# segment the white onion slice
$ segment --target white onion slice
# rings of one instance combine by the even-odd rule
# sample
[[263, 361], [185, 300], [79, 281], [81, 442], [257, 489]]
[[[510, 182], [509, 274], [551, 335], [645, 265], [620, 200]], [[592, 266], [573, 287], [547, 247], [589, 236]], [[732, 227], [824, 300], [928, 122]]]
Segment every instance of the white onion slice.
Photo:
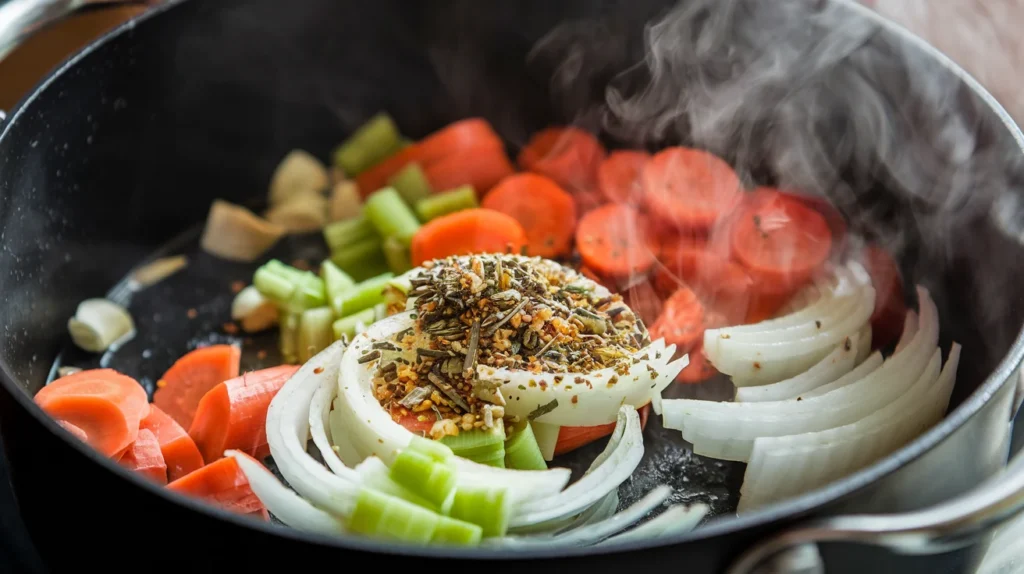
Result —
[[561, 426], [547, 424], [534, 421], [530, 421], [531, 426], [540, 451], [545, 461], [549, 462], [553, 459]]
[[673, 505], [657, 516], [634, 528], [603, 541], [600, 545], [607, 545], [641, 541], [647, 541], [653, 538], [660, 538], [672, 536], [692, 531], [708, 513], [710, 507], [702, 502], [691, 505]]
[[894, 354], [900, 353], [909, 343], [914, 335], [917, 331], [919, 322], [916, 312], [912, 310], [908, 310], [905, 317], [903, 331], [898, 342], [894, 350]]
[[859, 342], [860, 336], [856, 334], [847, 338], [821, 361], [806, 371], [790, 379], [767, 385], [738, 388], [735, 397], [736, 402], [748, 402], [771, 401], [795, 398], [801, 394], [833, 381], [843, 376], [853, 368], [856, 357], [860, 350]]
[[829, 383], [803, 393], [798, 396], [801, 401], [816, 396], [820, 396], [837, 389], [856, 382], [862, 379], [879, 368], [884, 362], [881, 352], [875, 351], [862, 362], [849, 372], [841, 377]]
[[335, 396], [333, 400], [333, 409], [329, 415], [329, 423], [331, 442], [334, 450], [347, 467], [353, 468], [366, 457], [359, 454], [349, 439], [348, 432], [341, 415], [342, 411], [340, 407], [339, 398]]
[[315, 392], [310, 403], [308, 420], [311, 438], [319, 451], [327, 466], [338, 475], [346, 475], [348, 467], [332, 446], [327, 434], [327, 429], [329, 425], [330, 408], [336, 392], [337, 386], [335, 381], [330, 378], [324, 378]]
[[343, 520], [314, 506], [283, 484], [268, 470], [250, 458], [234, 450], [227, 450], [224, 455], [233, 457], [246, 477], [254, 493], [264, 505], [270, 513], [287, 525], [300, 530], [325, 534], [338, 534], [346, 531]]

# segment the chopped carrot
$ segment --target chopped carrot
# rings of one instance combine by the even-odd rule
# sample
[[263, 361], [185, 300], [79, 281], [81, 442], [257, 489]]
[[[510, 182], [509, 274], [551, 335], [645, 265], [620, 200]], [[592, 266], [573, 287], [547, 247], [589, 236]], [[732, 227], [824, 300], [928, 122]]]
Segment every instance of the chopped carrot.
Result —
[[704, 352], [703, 341], [696, 344], [689, 352], [689, 364], [676, 376], [675, 382], [683, 384], [691, 384], [700, 383], [708, 380], [719, 373], [710, 362]]
[[425, 170], [426, 177], [435, 192], [442, 192], [467, 184], [472, 185], [478, 197], [485, 197], [491, 189], [503, 179], [513, 174], [514, 169], [503, 147], [489, 147], [473, 148], [458, 151], [432, 163]]
[[870, 276], [876, 294], [874, 310], [870, 320], [872, 328], [872, 346], [877, 349], [885, 347], [895, 341], [901, 334], [907, 309], [903, 289], [903, 282], [898, 265], [888, 252], [876, 245], [868, 245], [863, 252], [863, 263]]
[[191, 424], [200, 400], [214, 386], [224, 381], [239, 376], [241, 350], [233, 345], [220, 344], [197, 348], [178, 359], [161, 378], [166, 383], [155, 392], [153, 403], [160, 408], [184, 428], [188, 428]]
[[57, 421], [60, 425], [64, 427], [67, 431], [80, 440], [84, 442], [88, 442], [88, 436], [85, 431], [78, 427], [66, 421], [61, 420]]
[[573, 127], [553, 127], [535, 133], [518, 155], [517, 161], [522, 169], [547, 176], [566, 189], [572, 191], [587, 191], [596, 189], [597, 170], [605, 155], [605, 150], [595, 136], [583, 130]]
[[654, 262], [653, 256], [645, 243], [639, 215], [635, 209], [625, 204], [609, 204], [594, 210], [584, 216], [580, 221], [576, 230], [576, 245], [585, 265], [600, 275], [617, 278], [626, 278], [646, 272]]
[[105, 456], [117, 457], [136, 440], [140, 420], [148, 415], [150, 409], [145, 391], [136, 380], [111, 369], [92, 369], [78, 372], [58, 379], [43, 387], [34, 397], [35, 402], [54, 419], [71, 427], [77, 427], [86, 437], [85, 441]]
[[732, 324], [742, 323], [748, 311], [752, 294], [752, 282], [746, 271], [739, 265], [720, 256], [709, 250], [680, 244], [664, 256], [662, 264], [657, 270], [654, 282], [657, 291], [668, 296], [681, 287], [688, 287], [696, 293], [703, 304], [714, 308], [725, 315]]
[[166, 464], [156, 435], [148, 429], [139, 429], [136, 441], [127, 449], [118, 462], [130, 470], [135, 471], [152, 480], [162, 485], [167, 483], [168, 477]]
[[235, 449], [255, 457], [261, 446], [266, 445], [266, 416], [270, 403], [279, 390], [298, 369], [298, 365], [284, 365], [246, 373], [216, 385], [204, 395], [198, 406], [189, 434], [199, 449], [205, 462], [210, 463], [224, 456], [224, 450]]
[[572, 195], [578, 216], [586, 214], [606, 204], [604, 196], [598, 190], [578, 190], [573, 191]]
[[438, 259], [454, 255], [462, 255], [478, 253], [504, 253], [510, 251], [517, 254], [528, 242], [525, 232], [520, 224], [510, 216], [489, 209], [475, 208], [456, 212], [431, 220], [420, 228], [413, 237], [411, 247], [412, 265], [417, 266], [428, 260]]
[[[554, 452], [556, 456], [564, 454], [609, 435], [614, 431], [615, 422], [602, 425], [573, 427], [560, 427], [559, 433]], [[639, 409], [642, 430], [645, 429], [649, 414], [650, 405], [649, 403]]]
[[527, 236], [529, 254], [549, 258], [556, 258], [567, 254], [570, 250], [576, 223], [576, 211], [572, 196], [547, 177], [531, 173], [519, 173], [503, 179], [484, 199], [480, 206], [509, 215], [521, 224]]
[[176, 421], [155, 405], [151, 405], [149, 416], [141, 421], [140, 430], [150, 430], [156, 437], [163, 457], [167, 467], [168, 480], [173, 481], [203, 466], [203, 458], [193, 439], [188, 434]]
[[233, 457], [226, 457], [204, 466], [168, 484], [167, 488], [185, 495], [202, 499], [228, 510], [242, 514], [263, 514], [265, 507], [252, 490], [245, 475]]
[[598, 187], [606, 199], [612, 202], [638, 204], [642, 201], [643, 188], [641, 175], [644, 167], [651, 158], [650, 154], [642, 151], [628, 150], [619, 150], [611, 153], [600, 165], [597, 172], [597, 181]]
[[831, 231], [833, 251], [841, 253], [845, 247], [848, 230], [848, 225], [846, 219], [832, 203], [826, 198], [775, 190], [771, 188], [758, 188], [754, 193], [777, 192], [798, 201], [820, 213], [824, 218]]
[[731, 245], [733, 257], [746, 268], [752, 279], [766, 292], [777, 292], [792, 291], [807, 281], [827, 261], [832, 245], [832, 235], [824, 216], [800, 202], [778, 193], [761, 192], [744, 209], [731, 229]]
[[653, 324], [662, 312], [663, 302], [651, 281], [645, 279], [640, 281], [635, 281], [619, 289], [624, 301], [635, 314], [648, 326]]
[[644, 167], [642, 175], [644, 192], [644, 204], [650, 213], [672, 227], [684, 229], [708, 229], [722, 216], [731, 211], [742, 198], [742, 187], [738, 177], [729, 164], [712, 154], [701, 150], [681, 147], [670, 147], [656, 154]]
[[356, 180], [361, 194], [365, 197], [386, 185], [389, 178], [410, 163], [419, 163], [424, 170], [428, 169], [433, 163], [446, 157], [465, 150], [489, 148], [494, 149], [503, 149], [503, 142], [487, 121], [480, 118], [470, 118], [455, 122], [433, 133], [422, 140], [413, 144], [358, 175]]
[[690, 288], [682, 287], [665, 301], [661, 314], [658, 318], [650, 327], [650, 337], [653, 339], [664, 338], [666, 345], [675, 345], [678, 352], [685, 353], [694, 347], [702, 339], [705, 326], [705, 309], [695, 293]]

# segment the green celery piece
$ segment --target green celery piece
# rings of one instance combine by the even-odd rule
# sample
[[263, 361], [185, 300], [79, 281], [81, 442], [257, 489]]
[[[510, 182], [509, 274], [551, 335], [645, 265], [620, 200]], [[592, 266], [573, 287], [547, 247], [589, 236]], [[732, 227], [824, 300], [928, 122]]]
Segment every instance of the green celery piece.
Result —
[[335, 313], [340, 317], [341, 315], [341, 296], [344, 291], [352, 287], [356, 284], [354, 279], [335, 265], [331, 260], [324, 260], [321, 265], [320, 272], [320, 276], [324, 280], [328, 301]]
[[299, 325], [301, 321], [301, 314], [280, 311], [279, 322], [279, 349], [284, 363], [289, 364], [294, 364], [298, 362], [297, 343]]
[[504, 536], [507, 532], [511, 508], [511, 500], [507, 495], [506, 489], [500, 488], [460, 486], [455, 491], [453, 499], [447, 513], [450, 517], [481, 526], [484, 537]]
[[441, 442], [449, 447], [455, 455], [474, 460], [491, 458], [500, 453], [504, 461], [504, 447], [505, 435], [503, 425], [499, 423], [491, 429], [476, 429], [468, 431], [462, 431], [456, 436], [449, 435], [441, 438]]
[[420, 223], [413, 211], [402, 199], [398, 192], [392, 187], [385, 187], [373, 193], [367, 198], [364, 209], [366, 215], [382, 237], [395, 237], [404, 245], [408, 246], [411, 242], [413, 236], [420, 227]]
[[416, 205], [418, 201], [430, 195], [432, 192], [429, 182], [423, 170], [418, 163], [410, 163], [390, 178], [387, 183], [391, 186], [395, 188], [407, 205], [412, 206]]
[[424, 223], [442, 216], [458, 211], [479, 207], [475, 191], [472, 185], [464, 185], [457, 188], [427, 197], [417, 202], [415, 207], [419, 220]]
[[353, 177], [383, 160], [397, 151], [401, 145], [401, 136], [393, 120], [386, 113], [382, 112], [373, 116], [358, 129], [333, 152], [333, 161], [336, 166], [342, 169], [347, 176]]
[[439, 545], [460, 546], [474, 546], [478, 544], [482, 537], [483, 529], [478, 525], [445, 516], [440, 516], [431, 543]]
[[359, 492], [353, 512], [349, 517], [348, 526], [352, 532], [378, 538], [383, 538], [418, 544], [427, 544], [433, 539], [440, 516], [435, 512], [394, 496], [363, 487]]
[[343, 249], [367, 239], [379, 239], [375, 228], [368, 218], [364, 214], [357, 217], [328, 224], [323, 229], [324, 239], [331, 251]]
[[358, 242], [342, 249], [334, 250], [331, 255], [331, 261], [358, 282], [390, 271], [385, 258], [381, 249], [381, 240], [375, 236]]
[[505, 453], [503, 445], [500, 450], [497, 450], [493, 453], [485, 455], [466, 455], [463, 457], [477, 463], [488, 466], [492, 466], [498, 468], [505, 468]]
[[301, 315], [296, 346], [296, 353], [300, 362], [304, 363], [329, 346], [333, 341], [332, 323], [334, 322], [334, 313], [330, 307], [320, 307], [304, 311]]
[[547, 466], [532, 430], [531, 426], [527, 421], [513, 426], [511, 436], [505, 443], [505, 467], [520, 470], [546, 470]]
[[406, 448], [396, 456], [390, 468], [390, 475], [391, 479], [421, 497], [427, 500], [436, 508], [440, 508], [450, 496], [456, 484], [456, 475], [454, 469], [448, 463], [438, 462], [426, 455]]
[[336, 320], [332, 325], [335, 340], [340, 340], [344, 335], [350, 342], [355, 336], [358, 323], [362, 323], [367, 326], [373, 324], [376, 319], [376, 309], [370, 308], [348, 316]]
[[446, 463], [450, 461], [454, 455], [453, 451], [446, 445], [438, 441], [423, 437], [417, 436], [413, 436], [408, 447], [409, 450], [422, 454], [438, 462]]
[[393, 273], [387, 272], [359, 283], [343, 292], [340, 296], [340, 301], [339, 305], [342, 317], [373, 307], [384, 302], [384, 290], [388, 283], [393, 277]]
[[396, 237], [387, 237], [382, 244], [382, 249], [389, 268], [394, 274], [402, 274], [412, 269], [411, 257], [409, 248], [403, 244]]
[[259, 268], [254, 275], [253, 283], [262, 294], [273, 301], [282, 309], [295, 313], [301, 312], [307, 309], [322, 306], [326, 303], [326, 294], [323, 280], [314, 273], [297, 269], [286, 265], [277, 260], [271, 260]]

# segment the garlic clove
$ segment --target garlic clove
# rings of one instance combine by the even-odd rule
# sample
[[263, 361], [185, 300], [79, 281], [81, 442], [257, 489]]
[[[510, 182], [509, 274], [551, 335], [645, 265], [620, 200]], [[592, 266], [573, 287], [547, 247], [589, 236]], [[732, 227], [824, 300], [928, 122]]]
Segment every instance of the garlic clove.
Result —
[[134, 336], [135, 328], [132, 318], [125, 308], [111, 301], [101, 298], [94, 298], [83, 301], [78, 305], [75, 315], [68, 321], [68, 329], [74, 343], [84, 350], [96, 353], [103, 352], [116, 345], [120, 345]]
[[306, 151], [297, 149], [292, 151], [284, 157], [276, 169], [272, 177], [269, 192], [269, 201], [271, 205], [281, 204], [287, 201], [297, 194], [310, 191], [320, 192], [328, 187], [330, 183], [330, 176], [324, 164]]
[[201, 248], [210, 254], [229, 260], [241, 262], [251, 262], [257, 259], [273, 246], [287, 232], [284, 227], [265, 220], [243, 207], [217, 198], [212, 204], [201, 240]]
[[343, 181], [336, 184], [332, 187], [328, 207], [328, 218], [330, 222], [339, 221], [356, 217], [362, 212], [362, 203], [358, 185], [353, 181]]

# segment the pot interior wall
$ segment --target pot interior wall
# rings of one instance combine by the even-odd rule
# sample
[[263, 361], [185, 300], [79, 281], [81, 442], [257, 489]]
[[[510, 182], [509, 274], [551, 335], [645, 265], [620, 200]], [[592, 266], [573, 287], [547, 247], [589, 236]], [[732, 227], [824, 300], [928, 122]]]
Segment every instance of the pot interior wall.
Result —
[[[42, 386], [58, 349], [67, 342], [66, 322], [81, 299], [103, 295], [131, 266], [182, 230], [202, 221], [213, 197], [245, 202], [263, 196], [272, 170], [283, 155], [297, 146], [326, 159], [332, 147], [370, 115], [386, 109], [410, 137], [419, 137], [457, 118], [478, 115], [490, 120], [515, 152], [533, 131], [550, 124], [575, 122], [600, 132], [608, 144], [656, 147], [674, 143], [706, 147], [730, 160], [750, 183], [794, 186], [829, 197], [850, 218], [852, 230], [881, 241], [898, 255], [909, 280], [929, 286], [941, 307], [944, 342], [955, 339], [965, 346], [955, 404], [976, 388], [1008, 350], [1024, 322], [1017, 288], [1024, 277], [1024, 251], [1005, 229], [1015, 230], [1017, 196], [1021, 188], [1020, 149], [988, 105], [929, 55], [841, 4], [814, 2], [769, 3], [695, 0], [645, 32], [645, 25], [669, 14], [670, 3], [649, 1], [487, 3], [311, 0], [297, 5], [271, 0], [222, 0], [218, 2], [185, 2], [120, 33], [56, 76], [11, 119], [0, 141], [0, 286], [4, 336], [0, 354], [6, 369], [29, 394]], [[757, 53], [803, 62], [784, 75], [743, 83], [771, 67]], [[780, 34], [794, 15], [808, 20], [801, 34]], [[991, 218], [989, 208], [997, 198], [1011, 216]], [[169, 365], [150, 363], [148, 376], [157, 376]]]

